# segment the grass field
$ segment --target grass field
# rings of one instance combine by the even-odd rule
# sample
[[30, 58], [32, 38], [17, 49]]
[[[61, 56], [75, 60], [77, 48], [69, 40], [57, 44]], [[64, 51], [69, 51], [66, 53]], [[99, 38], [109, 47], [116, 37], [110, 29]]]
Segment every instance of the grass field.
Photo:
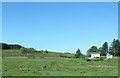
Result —
[[[85, 59], [81, 58], [82, 59], [70, 58], [63, 58], [59, 57], [61, 58], [53, 57], [55, 58], [36, 58], [32, 59], [24, 58], [3, 58], [2, 60], [2, 64], [3, 68], [2, 66], [3, 71], [2, 75], [5, 76], [118, 76], [118, 57], [115, 57], [112, 59], [101, 61], [91, 61], [87, 62]], [[54, 53], [53, 53], [49, 55], [53, 56], [51, 55], [53, 54], [54, 56]]]
[[[2, 56], [5, 57], [22, 57], [26, 56], [25, 57], [29, 55], [26, 55], [26, 54], [21, 52], [21, 50], [3, 50], [2, 52]], [[42, 57], [40, 58], [47, 57], [61, 57], [59, 55], [64, 53], [56, 52], [52, 52], [50, 50], [48, 54], [47, 54], [43, 52], [44, 53], [37, 53], [31, 54], [36, 57]], [[67, 54], [67, 56], [73, 57], [75, 55], [73, 54]]]

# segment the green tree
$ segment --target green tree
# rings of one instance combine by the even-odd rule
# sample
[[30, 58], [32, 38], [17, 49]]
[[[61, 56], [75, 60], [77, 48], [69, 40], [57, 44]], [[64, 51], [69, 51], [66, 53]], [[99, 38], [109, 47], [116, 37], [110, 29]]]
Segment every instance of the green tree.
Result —
[[16, 44], [9, 44], [10, 49], [17, 49], [24, 48], [20, 45]]
[[93, 52], [98, 52], [97, 46], [92, 46], [89, 50], [88, 48], [87, 55], [90, 56], [90, 53]]
[[81, 54], [82, 56], [80, 49], [79, 49], [76, 51], [75, 58], [80, 58]]
[[99, 47], [98, 51], [101, 52], [103, 51], [103, 48], [101, 47]]
[[106, 54], [103, 52], [103, 48], [101, 47], [98, 49], [100, 53], [100, 55], [104, 56]]
[[120, 44], [119, 40], [116, 40], [115, 43], [114, 47], [115, 47], [114, 51], [115, 49], [115, 56], [120, 56]]
[[35, 53], [37, 51], [33, 48], [21, 48], [22, 53]]
[[112, 43], [110, 48], [109, 49], [109, 53], [114, 55], [115, 56], [120, 56], [120, 42], [117, 38], [117, 40], [114, 39]]
[[106, 41], [102, 46], [102, 50], [101, 54], [104, 55], [106, 55], [108, 52], [108, 43]]
[[45, 53], [48, 53], [47, 49], [46, 51], [45, 49]]
[[97, 46], [93, 46], [87, 51], [90, 52], [97, 52], [98, 51]]
[[0, 43], [0, 49], [10, 49], [9, 45], [5, 43]]
[[27, 48], [22, 48], [20, 49], [22, 53], [28, 53], [28, 52]]

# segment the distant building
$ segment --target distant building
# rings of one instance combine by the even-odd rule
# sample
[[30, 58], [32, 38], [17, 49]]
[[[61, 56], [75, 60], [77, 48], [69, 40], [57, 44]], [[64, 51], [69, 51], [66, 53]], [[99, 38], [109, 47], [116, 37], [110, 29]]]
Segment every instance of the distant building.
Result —
[[113, 57], [113, 55], [112, 55], [108, 53], [107, 52], [106, 58], [108, 59], [112, 59]]
[[89, 59], [99, 58], [100, 56], [100, 52], [91, 52], [90, 55], [91, 57]]

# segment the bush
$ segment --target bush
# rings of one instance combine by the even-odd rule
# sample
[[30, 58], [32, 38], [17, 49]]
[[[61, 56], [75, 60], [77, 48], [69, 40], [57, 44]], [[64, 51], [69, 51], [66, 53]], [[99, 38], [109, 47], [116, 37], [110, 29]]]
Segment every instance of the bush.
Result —
[[61, 54], [58, 56], [62, 57], [67, 58], [66, 54]]
[[39, 53], [43, 53], [41, 51], [37, 51]]
[[100, 57], [99, 60], [99, 61], [103, 61], [104, 59]]
[[94, 61], [102, 61], [106, 58], [105, 57], [101, 57], [99, 58], [95, 58]]
[[46, 49], [45, 52], [46, 53], [48, 54], [48, 51]]
[[79, 49], [76, 51], [75, 58], [80, 58], [82, 54], [81, 53], [80, 49]]
[[20, 51], [21, 49], [22, 53], [28, 53], [28, 52], [27, 48], [21, 48]]
[[91, 61], [91, 59], [87, 59], [87, 61]]
[[0, 49], [10, 49], [9, 45], [5, 43], [0, 43]]
[[22, 53], [35, 53], [37, 51], [35, 49], [31, 48], [21, 48]]
[[65, 53], [61, 54], [58, 56], [65, 58], [71, 58], [73, 57]]
[[94, 61], [100, 61], [100, 58], [95, 58]]
[[31, 54], [27, 55], [28, 60], [29, 59], [33, 59], [36, 58], [34, 54]]

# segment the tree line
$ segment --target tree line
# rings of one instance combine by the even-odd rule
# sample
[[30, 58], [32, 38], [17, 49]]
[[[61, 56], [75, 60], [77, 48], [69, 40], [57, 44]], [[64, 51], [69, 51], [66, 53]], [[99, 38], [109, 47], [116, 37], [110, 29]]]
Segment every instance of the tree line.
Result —
[[16, 44], [12, 44], [0, 43], [0, 49], [19, 49], [23, 47], [23, 46]]
[[104, 56], [108, 53], [113, 55], [116, 56], [120, 56], [120, 41], [118, 39], [114, 39], [113, 42], [112, 41], [110, 45], [109, 46], [107, 42], [104, 42], [102, 46], [98, 48], [96, 47], [98, 46], [93, 46], [87, 51], [87, 55], [90, 55], [90, 52], [100, 52], [100, 55]]
[[[93, 46], [89, 49], [87, 51], [87, 55], [90, 56], [90, 53], [93, 52], [100, 52], [101, 57], [102, 56], [106, 56], [107, 53], [111, 54], [115, 56], [120, 56], [120, 41], [118, 39], [114, 39], [112, 43], [111, 41], [111, 43], [109, 46], [107, 42], [104, 42], [102, 46], [98, 48], [96, 47], [98, 46]], [[75, 58], [81, 58], [83, 55], [80, 50], [81, 49], [77, 49], [75, 56]]]
[[[108, 53], [111, 54], [115, 56], [120, 56], [120, 41], [118, 39], [114, 39], [112, 43], [111, 41], [111, 43], [109, 46], [107, 42], [104, 42], [102, 46], [98, 48], [97, 46], [93, 46], [89, 49], [87, 51], [87, 55], [89, 56], [91, 52], [100, 52], [101, 57], [102, 56], [104, 56]], [[22, 53], [34, 53], [39, 52], [40, 53], [45, 52], [43, 53], [48, 53], [48, 51], [47, 50], [43, 51], [44, 50], [38, 51], [33, 48], [24, 48], [23, 46], [15, 44], [12, 44], [0, 43], [0, 48], [3, 49], [21, 49]], [[84, 56], [83, 55], [80, 50], [81, 49], [77, 49], [76, 53], [75, 54], [75, 58], [79, 58]], [[62, 54], [61, 56], [63, 56]]]

